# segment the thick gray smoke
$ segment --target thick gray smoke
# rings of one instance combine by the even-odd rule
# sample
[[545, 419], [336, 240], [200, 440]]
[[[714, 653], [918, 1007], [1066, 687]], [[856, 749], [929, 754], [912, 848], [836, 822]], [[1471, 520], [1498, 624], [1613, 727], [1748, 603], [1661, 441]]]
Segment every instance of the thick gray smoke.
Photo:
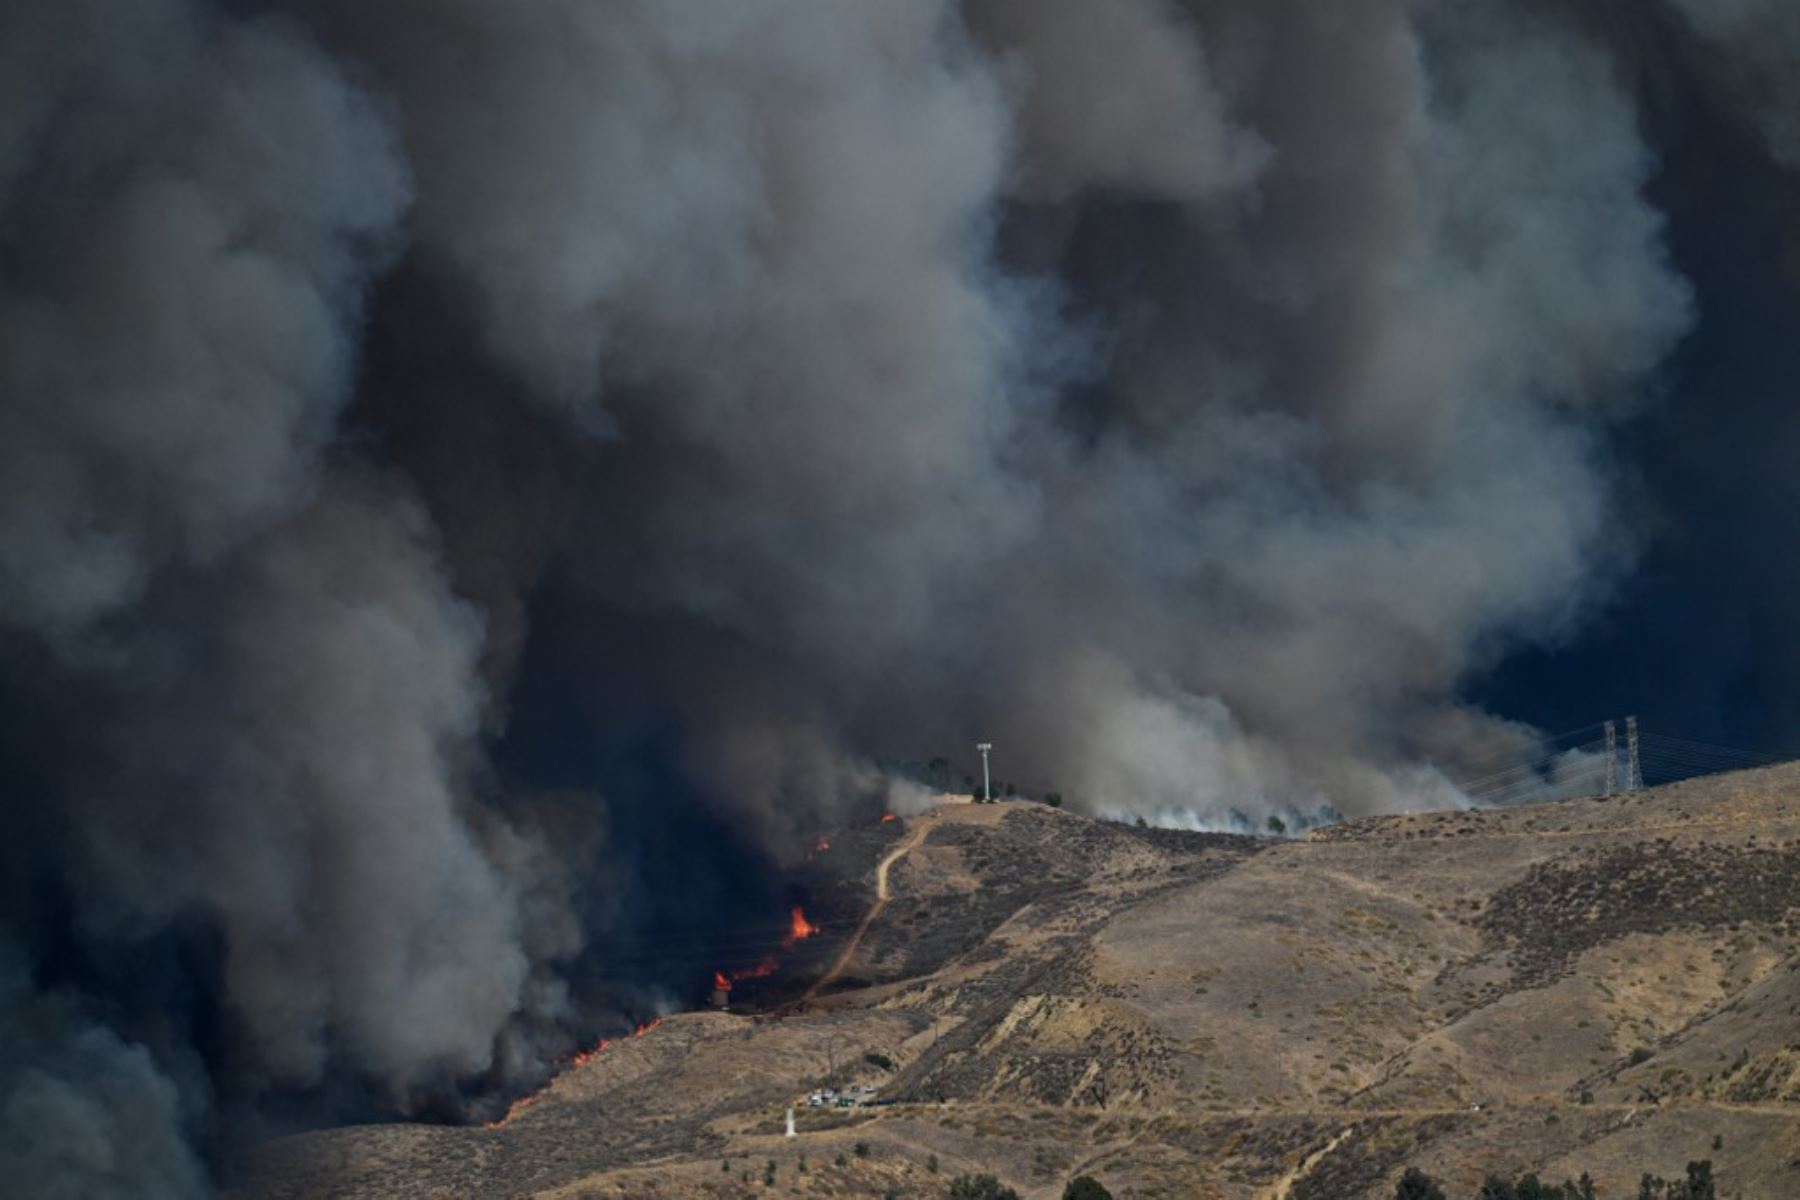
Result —
[[[1435, 763], [1531, 744], [1534, 733], [1467, 704], [1464, 685], [1513, 647], [1565, 638], [1623, 576], [1634, 547], [1609, 532], [1618, 480], [1610, 435], [1651, 403], [1656, 370], [1694, 318], [1688, 287], [1668, 262], [1629, 55], [1547, 4], [1276, 0], [744, 0], [402, 0], [229, 4], [207, 0], [20, 0], [0, 15], [0, 643], [12, 672], [3, 700], [44, 735], [0, 743], [23, 788], [7, 807], [9, 934], [26, 947], [8, 1021], [6, 1102], [61, 1114], [7, 1153], [105, 1195], [126, 1143], [176, 1147], [143, 1163], [165, 1195], [204, 1186], [182, 1140], [213, 1118], [300, 1094], [374, 1113], [454, 1110], [470, 1093], [531, 1078], [619, 979], [584, 945], [670, 882], [607, 843], [628, 796], [660, 787], [779, 858], [789, 837], [910, 788], [882, 764], [998, 742], [1002, 775], [1094, 811], [1182, 823], [1455, 801]], [[1786, 6], [1672, 1], [1665, 21], [1784, 157], [1794, 155]], [[148, 946], [180, 983], [112, 969]], [[181, 994], [199, 1032], [146, 1015]]]

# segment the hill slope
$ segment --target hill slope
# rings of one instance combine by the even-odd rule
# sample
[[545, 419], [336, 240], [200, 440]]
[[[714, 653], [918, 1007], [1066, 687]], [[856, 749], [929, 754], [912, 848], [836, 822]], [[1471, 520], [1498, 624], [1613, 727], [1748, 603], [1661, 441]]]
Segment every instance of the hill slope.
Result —
[[[1594, 1176], [1610, 1196], [1632, 1195], [1642, 1171], [1676, 1176], [1690, 1157], [1714, 1160], [1723, 1195], [1800, 1195], [1800, 767], [1788, 766], [1527, 809], [1363, 819], [1284, 842], [1130, 829], [1033, 806], [946, 806], [907, 825], [858, 835], [891, 848], [844, 856], [843, 902], [873, 903], [875, 859], [891, 856], [888, 893], [830, 989], [772, 1015], [679, 1014], [566, 1074], [501, 1129], [378, 1126], [310, 1133], [261, 1148], [236, 1184], [241, 1195], [482, 1196], [943, 1196], [954, 1173], [992, 1171], [1030, 1197], [1055, 1197], [1073, 1173], [1095, 1173], [1120, 1197], [1386, 1197], [1404, 1166], [1421, 1165], [1456, 1195], [1471, 1195], [1487, 1171]], [[799, 1138], [781, 1137], [784, 1108], [826, 1079], [875, 1083], [891, 1107], [799, 1111]]]

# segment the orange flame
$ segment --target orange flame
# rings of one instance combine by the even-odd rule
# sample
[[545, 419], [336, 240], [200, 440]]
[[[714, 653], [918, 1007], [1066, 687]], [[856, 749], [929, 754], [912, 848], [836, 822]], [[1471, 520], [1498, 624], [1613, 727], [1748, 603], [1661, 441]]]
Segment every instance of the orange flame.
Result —
[[[510, 1103], [504, 1115], [486, 1124], [487, 1129], [497, 1129], [505, 1126], [523, 1111], [536, 1103], [549, 1089], [560, 1074], [568, 1068], [584, 1066], [592, 1061], [619, 1039], [603, 1038], [590, 1049], [573, 1053], [562, 1059], [553, 1069], [550, 1078], [535, 1092], [519, 1097]], [[629, 1037], [636, 1038], [657, 1027], [662, 1021], [661, 1016], [636, 1026]]]
[[[753, 966], [724, 971], [714, 970], [713, 984], [715, 991], [730, 991], [735, 983], [769, 977], [777, 971], [780, 965], [780, 955], [771, 954]], [[820, 935], [822, 929], [808, 920], [801, 906], [794, 906], [790, 911], [789, 932], [780, 940], [779, 947], [782, 952], [792, 951], [800, 941]]]
[[795, 906], [791, 911], [790, 931], [785, 944], [791, 946], [801, 940], [817, 935], [820, 931], [819, 927], [809, 922], [800, 906]]
[[815, 853], [822, 853], [827, 852], [830, 848], [830, 843], [826, 837], [822, 836], [818, 839], [815, 849]]
[[881, 819], [881, 823], [886, 823], [894, 821], [897, 819], [895, 814], [890, 812], [888, 813], [884, 813]]

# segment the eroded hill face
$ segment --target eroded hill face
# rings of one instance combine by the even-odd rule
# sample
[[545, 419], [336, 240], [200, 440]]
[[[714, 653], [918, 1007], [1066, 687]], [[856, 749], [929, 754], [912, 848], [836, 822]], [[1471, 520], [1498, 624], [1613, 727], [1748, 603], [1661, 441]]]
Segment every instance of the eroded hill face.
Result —
[[[314, 1133], [266, 1147], [245, 1167], [241, 1195], [469, 1196], [943, 1196], [956, 1173], [994, 1172], [1027, 1196], [1057, 1197], [1069, 1176], [1095, 1174], [1119, 1197], [1387, 1197], [1404, 1166], [1421, 1165], [1456, 1195], [1472, 1195], [1487, 1171], [1595, 1177], [1611, 1196], [1631, 1196], [1643, 1171], [1677, 1176], [1690, 1158], [1712, 1158], [1723, 1195], [1800, 1196], [1800, 768], [1780, 767], [1619, 797], [1492, 813], [1448, 813], [1354, 821], [1291, 843], [1138, 830], [1026, 805], [952, 806], [874, 834], [841, 878], [812, 880], [834, 906], [873, 913], [828, 986], [774, 1014], [680, 1014], [569, 1072], [501, 1129], [375, 1127]], [[859, 1082], [874, 1084], [889, 1107], [808, 1109], [807, 1092]], [[875, 904], [874, 863], [886, 860], [889, 900]], [[797, 1138], [783, 1137], [783, 1112], [797, 1100]]]

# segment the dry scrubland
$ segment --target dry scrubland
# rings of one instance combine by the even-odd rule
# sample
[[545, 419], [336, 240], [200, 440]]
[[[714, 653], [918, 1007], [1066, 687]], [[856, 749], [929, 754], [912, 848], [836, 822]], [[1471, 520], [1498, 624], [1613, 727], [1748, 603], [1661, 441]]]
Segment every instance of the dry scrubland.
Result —
[[[1800, 766], [1681, 783], [1637, 795], [1516, 810], [1361, 819], [1285, 843], [1129, 829], [1034, 806], [963, 806], [839, 837], [809, 882], [833, 916], [852, 917], [872, 899], [874, 863], [911, 831], [920, 842], [891, 868], [891, 897], [831, 993], [776, 1017], [685, 1013], [561, 1076], [538, 1102], [500, 1130], [386, 1125], [311, 1133], [260, 1148], [233, 1184], [241, 1196], [941, 1197], [957, 1172], [994, 1172], [1028, 1197], [1056, 1197], [1072, 1174], [1096, 1174], [1118, 1197], [1387, 1197], [1403, 1167], [1416, 1163], [1463, 1196], [1489, 1171], [1595, 1176], [1607, 1197], [1632, 1197], [1641, 1171], [1677, 1176], [1690, 1157], [1715, 1160], [1722, 1196], [1800, 1197]], [[869, 1051], [890, 1057], [893, 1073], [862, 1063], [838, 1077], [879, 1081], [894, 1107], [840, 1112], [800, 1110], [800, 1138], [780, 1136], [785, 1104]]]

